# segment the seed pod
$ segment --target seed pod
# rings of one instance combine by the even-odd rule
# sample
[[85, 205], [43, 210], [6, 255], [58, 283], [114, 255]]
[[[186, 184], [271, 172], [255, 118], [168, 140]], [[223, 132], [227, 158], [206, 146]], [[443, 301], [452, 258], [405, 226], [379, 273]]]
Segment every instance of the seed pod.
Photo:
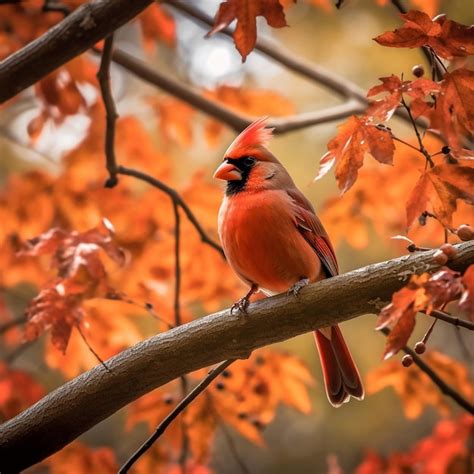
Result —
[[460, 239], [464, 241], [474, 240], [474, 228], [470, 226], [465, 224], [460, 226], [457, 231], [457, 234]]
[[407, 355], [404, 355], [401, 362], [404, 367], [410, 367], [413, 363], [413, 357], [409, 354], [405, 354]]
[[446, 244], [441, 245], [440, 250], [447, 255], [448, 259], [451, 259], [455, 257], [457, 253], [456, 249], [454, 248], [452, 244], [448, 243], [444, 243]]
[[422, 354], [426, 351], [426, 344], [422, 341], [420, 341], [415, 344], [414, 349], [416, 353], [421, 355]]
[[422, 65], [418, 64], [418, 65], [413, 66], [412, 70], [412, 74], [416, 77], [419, 78], [423, 76], [425, 71]]
[[433, 261], [436, 263], [440, 265], [445, 265], [448, 261], [448, 256], [440, 249], [433, 254]]

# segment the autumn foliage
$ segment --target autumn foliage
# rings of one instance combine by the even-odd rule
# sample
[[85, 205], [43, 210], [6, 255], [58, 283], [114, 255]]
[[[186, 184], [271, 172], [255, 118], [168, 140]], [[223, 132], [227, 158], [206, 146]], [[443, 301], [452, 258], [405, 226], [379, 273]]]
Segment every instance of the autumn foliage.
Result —
[[[117, 187], [103, 187], [109, 176], [105, 163], [106, 112], [96, 75], [98, 68], [96, 55], [85, 53], [44, 77], [29, 92], [35, 110], [21, 128], [32, 151], [46, 134], [62, 133], [63, 127], [79, 116], [88, 121], [82, 137], [56, 161], [12, 168], [0, 188], [0, 339], [3, 359], [0, 363], [0, 421], [9, 420], [44, 396], [51, 388], [31, 367], [15, 366], [23, 351], [35, 346], [35, 355], [67, 381], [100, 363], [145, 338], [221, 308], [238, 299], [246, 290], [229, 268], [217, 247], [216, 219], [222, 192], [210, 179], [209, 161], [183, 168], [179, 156], [192, 155], [199, 146], [214, 158], [229, 140], [225, 120], [200, 114], [199, 107], [189, 99], [141, 91], [133, 100], [140, 102], [116, 120], [114, 151], [117, 163], [126, 169], [138, 171], [162, 183], [155, 187], [129, 173], [119, 173]], [[453, 324], [460, 338], [474, 324], [474, 263], [462, 274], [447, 268], [456, 251], [452, 244], [474, 239], [474, 134], [474, 73], [468, 56], [474, 54], [473, 28], [437, 14], [438, 1], [416, 1], [414, 9], [400, 16], [398, 28], [380, 33], [374, 40], [381, 48], [424, 48], [431, 64], [414, 70], [414, 78], [396, 71], [371, 83], [362, 114], [346, 116], [337, 126], [320, 161], [316, 181], [333, 172], [339, 192], [322, 201], [320, 217], [337, 248], [344, 242], [358, 251], [367, 251], [375, 240], [394, 255], [440, 247], [434, 258], [441, 269], [422, 268], [400, 277], [406, 285], [381, 305], [374, 328], [387, 332], [384, 352], [370, 355], [378, 365], [367, 374], [368, 404], [379, 391], [390, 386], [400, 399], [404, 416], [414, 421], [431, 405], [444, 418], [411, 448], [382, 455], [372, 451], [360, 454], [355, 474], [462, 474], [468, 471], [472, 419], [446, 400], [439, 387], [420, 365], [403, 366], [398, 359], [380, 362], [410, 348], [414, 331], [439, 319], [437, 326]], [[210, 474], [216, 437], [227, 430], [261, 448], [266, 445], [265, 430], [278, 416], [283, 406], [305, 416], [313, 411], [312, 393], [321, 390], [305, 361], [293, 354], [275, 347], [258, 350], [247, 359], [233, 363], [175, 421], [155, 445], [130, 472]], [[232, 38], [243, 62], [254, 53], [261, 16], [271, 28], [284, 28], [299, 5], [283, 0], [225, 0], [218, 6], [208, 38], [234, 26]], [[63, 0], [59, 9], [41, 0], [0, 5], [0, 60], [42, 35], [84, 2], [80, 0]], [[291, 98], [269, 87], [254, 87], [250, 81], [244, 85], [224, 84], [194, 90], [202, 97], [240, 116], [291, 119], [299, 113]], [[209, 371], [203, 369], [151, 392], [127, 407], [121, 429], [125, 438], [138, 427], [151, 432]], [[179, 30], [171, 8], [155, 2], [133, 21], [138, 43], [149, 63], [159, 54], [176, 55]], [[108, 446], [94, 447], [77, 440], [42, 463], [49, 473], [115, 473], [124, 457]], [[429, 348], [430, 328], [417, 355], [449, 386], [472, 404], [473, 391], [467, 364], [447, 353]], [[330, 1], [306, 0], [306, 8], [317, 8], [318, 15], [338, 14]], [[23, 98], [19, 96], [0, 106], [1, 114], [14, 111]], [[166, 188], [172, 189], [187, 206], [181, 205]], [[145, 109], [149, 123], [134, 112]], [[200, 225], [189, 219], [188, 207]], [[339, 1], [347, 9], [359, 6]]]

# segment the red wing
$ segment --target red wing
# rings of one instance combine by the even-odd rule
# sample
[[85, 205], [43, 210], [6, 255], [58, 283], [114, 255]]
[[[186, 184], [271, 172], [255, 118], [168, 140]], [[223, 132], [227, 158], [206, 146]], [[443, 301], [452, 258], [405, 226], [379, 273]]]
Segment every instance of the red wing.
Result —
[[298, 229], [308, 243], [313, 247], [320, 259], [325, 269], [329, 276], [334, 276], [338, 274], [338, 266], [336, 256], [329, 238], [318, 217], [317, 217], [311, 204], [299, 190], [295, 189], [287, 192], [295, 202], [295, 222]]

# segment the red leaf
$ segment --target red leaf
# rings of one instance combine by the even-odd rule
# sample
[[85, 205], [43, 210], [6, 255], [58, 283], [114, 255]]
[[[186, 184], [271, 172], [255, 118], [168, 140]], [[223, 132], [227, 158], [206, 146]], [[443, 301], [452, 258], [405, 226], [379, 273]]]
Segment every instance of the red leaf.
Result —
[[244, 61], [255, 46], [256, 40], [256, 16], [263, 16], [269, 25], [275, 28], [280, 28], [287, 25], [283, 8], [278, 0], [227, 0], [221, 3], [214, 22], [214, 26], [208, 35], [212, 35], [226, 28], [232, 21], [237, 20], [237, 25], [233, 34], [235, 44]]
[[474, 72], [464, 68], [461, 68], [446, 74], [442, 83], [440, 92], [437, 96], [436, 106], [428, 116], [431, 128], [436, 128], [440, 130], [446, 138], [450, 146], [455, 150], [461, 149], [462, 137], [472, 135], [474, 128]]
[[402, 97], [402, 93], [420, 101], [429, 94], [440, 90], [440, 86], [436, 83], [430, 80], [423, 78], [417, 79], [414, 81], [402, 81], [399, 77], [392, 75], [393, 76], [380, 78], [383, 84], [372, 87], [367, 93], [367, 97], [372, 97], [383, 93], [387, 95], [371, 103], [367, 111], [367, 115], [376, 117], [383, 121], [389, 120], [400, 104]]
[[443, 269], [431, 275], [425, 273], [419, 276], [413, 275], [407, 285], [393, 294], [391, 303], [383, 308], [378, 317], [376, 325], [377, 331], [389, 326], [392, 330], [387, 338], [384, 354], [384, 359], [391, 357], [399, 351], [407, 342], [415, 326], [415, 317], [418, 311], [423, 311], [429, 313], [434, 309], [438, 309], [459, 297], [463, 289], [459, 274], [449, 269]]
[[443, 225], [451, 228], [452, 222], [452, 214], [456, 211], [458, 199], [462, 199], [469, 204], [474, 204], [474, 168], [449, 164], [445, 164], [436, 166], [422, 174], [420, 178], [407, 201], [407, 227], [411, 226], [416, 218], [426, 211], [428, 202], [430, 202], [433, 212]]
[[474, 54], [474, 27], [460, 24], [442, 17], [433, 21], [426, 13], [413, 10], [400, 16], [406, 21], [402, 27], [391, 32], [386, 32], [375, 38], [375, 41], [384, 46], [394, 47], [403, 48], [401, 47], [413, 48], [423, 46], [430, 46], [440, 56], [446, 59], [450, 59], [455, 56], [466, 56]]
[[365, 153], [370, 153], [378, 162], [386, 164], [392, 164], [393, 160], [393, 154], [395, 149], [391, 135], [388, 131], [379, 129], [364, 118], [359, 118], [355, 116], [351, 116], [347, 122], [338, 127], [339, 131], [338, 135], [331, 140], [328, 145], [328, 152], [322, 157], [321, 162], [322, 168], [315, 179], [319, 179], [326, 174], [334, 163], [336, 164], [335, 174], [340, 189], [344, 193], [353, 185], [357, 178], [358, 170], [362, 167]]

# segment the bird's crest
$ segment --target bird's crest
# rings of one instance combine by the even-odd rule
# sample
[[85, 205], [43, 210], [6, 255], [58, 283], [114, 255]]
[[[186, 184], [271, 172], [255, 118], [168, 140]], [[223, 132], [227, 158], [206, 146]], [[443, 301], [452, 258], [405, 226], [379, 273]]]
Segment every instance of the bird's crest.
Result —
[[263, 117], [253, 122], [238, 135], [227, 150], [225, 156], [236, 157], [246, 154], [248, 150], [267, 146], [269, 141], [272, 137], [273, 128], [266, 128], [267, 121], [268, 117]]

